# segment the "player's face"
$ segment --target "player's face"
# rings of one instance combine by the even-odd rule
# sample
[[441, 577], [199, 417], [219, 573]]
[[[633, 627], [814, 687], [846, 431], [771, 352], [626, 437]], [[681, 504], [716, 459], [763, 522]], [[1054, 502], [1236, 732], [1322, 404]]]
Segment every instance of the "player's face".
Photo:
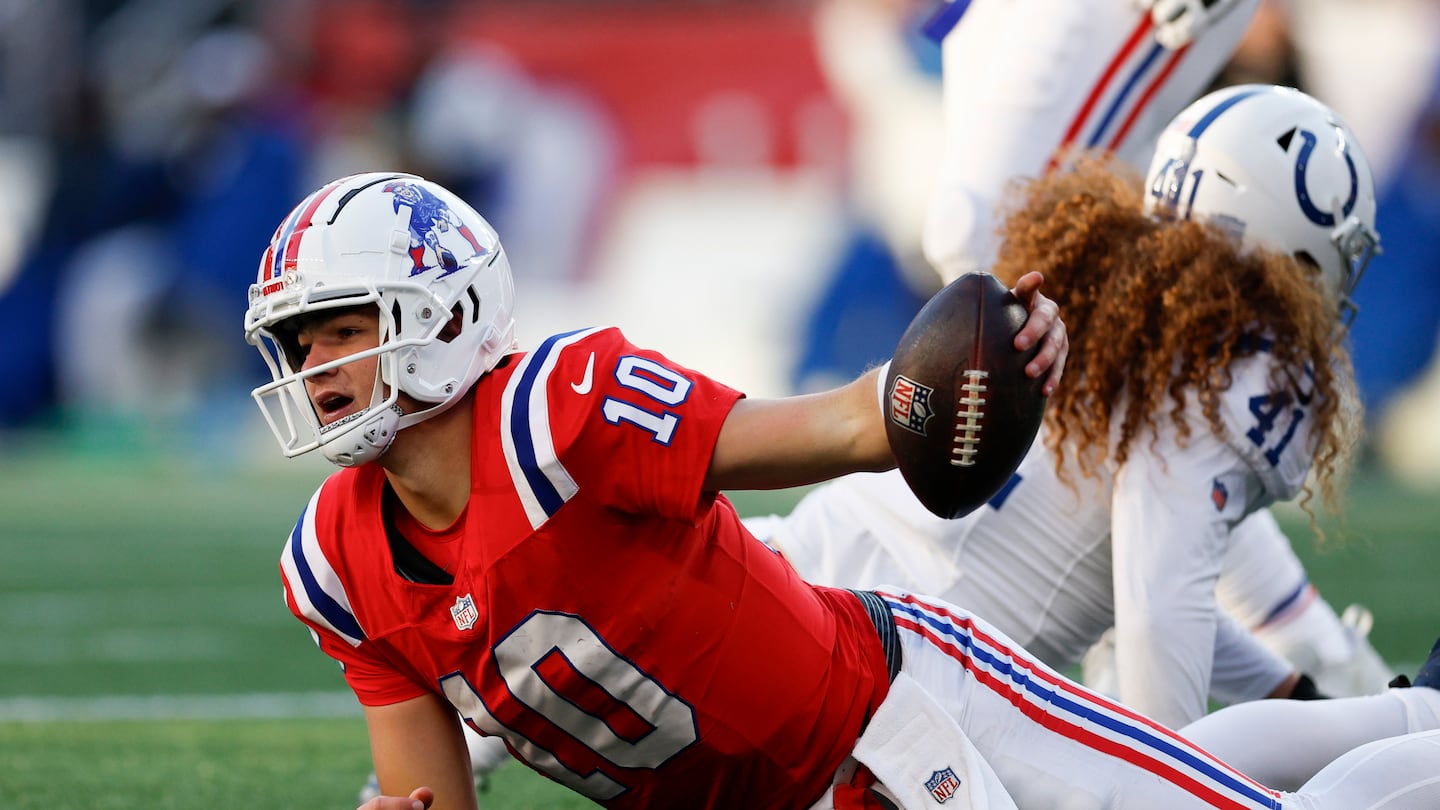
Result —
[[[301, 328], [296, 337], [300, 353], [303, 359], [302, 370], [312, 369], [326, 363], [376, 347], [379, 343], [379, 315], [371, 307], [343, 312], [327, 318], [319, 319]], [[322, 424], [327, 425], [370, 406], [375, 385], [378, 357], [372, 356], [335, 367], [304, 380], [308, 395]]]

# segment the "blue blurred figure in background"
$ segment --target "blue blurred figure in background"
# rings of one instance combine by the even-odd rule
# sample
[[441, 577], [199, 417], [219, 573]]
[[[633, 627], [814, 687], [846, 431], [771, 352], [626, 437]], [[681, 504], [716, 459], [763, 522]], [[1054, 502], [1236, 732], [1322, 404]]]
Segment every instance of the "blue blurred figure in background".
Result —
[[1413, 123], [1405, 147], [1380, 194], [1379, 205], [1386, 218], [1385, 282], [1364, 285], [1355, 302], [1365, 314], [1352, 325], [1354, 364], [1361, 393], [1370, 414], [1380, 460], [1396, 474], [1416, 485], [1440, 484], [1440, 464], [1433, 453], [1440, 447], [1440, 430], [1434, 426], [1437, 372], [1435, 365], [1437, 342], [1440, 338], [1440, 253], [1436, 253], [1435, 238], [1440, 230], [1440, 106], [1440, 73], [1432, 80], [1430, 98]]

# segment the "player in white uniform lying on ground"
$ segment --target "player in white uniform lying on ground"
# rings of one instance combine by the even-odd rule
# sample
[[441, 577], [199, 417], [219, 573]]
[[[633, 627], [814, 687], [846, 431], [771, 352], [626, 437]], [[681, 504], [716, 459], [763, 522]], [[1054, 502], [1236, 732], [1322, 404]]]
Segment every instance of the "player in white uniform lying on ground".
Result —
[[[989, 269], [994, 261], [996, 210], [1008, 185], [1017, 178], [1031, 178], [1068, 163], [1071, 148], [1101, 149], [1142, 170], [1149, 164], [1158, 132], [1215, 78], [1232, 54], [1261, 3], [1256, 0], [959, 0], [942, 5], [926, 30], [942, 44], [945, 76], [960, 78], [943, 82], [946, 150], [925, 230], [925, 253], [945, 282], [972, 271]], [[1288, 541], [1268, 515], [1258, 515], [1235, 530], [1250, 537], [1227, 554], [1218, 583], [1219, 603], [1265, 646], [1314, 678], [1326, 695], [1353, 695], [1380, 692], [1391, 675], [1367, 640], [1370, 617], [1359, 605], [1346, 610], [1346, 621], [1314, 590]], [[1221, 684], [1232, 675], [1245, 684], [1264, 671], [1278, 679], [1280, 662], [1246, 654], [1248, 641], [1221, 649]], [[1107, 690], [1116, 686], [1112, 646], [1110, 655], [1090, 655], [1085, 672], [1087, 682]]]
[[[942, 4], [927, 30], [942, 43], [945, 75], [962, 79], [943, 83], [946, 153], [925, 232], [925, 252], [945, 282], [971, 271], [987, 270], [994, 261], [996, 209], [1008, 184], [1017, 177], [1037, 177], [1048, 168], [1065, 164], [1067, 147], [1100, 148], [1143, 170], [1149, 163], [1159, 131], [1212, 81], [1232, 55], [1258, 9], [1260, 0], [960, 0]], [[1267, 647], [1313, 678], [1323, 693], [1334, 695], [1370, 694], [1381, 690], [1391, 675], [1367, 640], [1370, 615], [1359, 606], [1348, 608], [1344, 620], [1311, 586], [1287, 539], [1265, 514], [1237, 528], [1253, 538], [1228, 555], [1219, 580], [1220, 603]], [[1115, 688], [1113, 645], [1106, 645], [1086, 660], [1086, 682], [1103, 689]], [[1257, 665], [1242, 655], [1238, 661], [1216, 661], [1242, 677]]]
[[[1075, 348], [1065, 382], [1053, 396], [1041, 435], [1011, 481], [990, 503], [960, 521], [944, 521], [925, 512], [896, 473], [850, 477], [811, 492], [788, 517], [751, 528], [765, 533], [808, 580], [851, 586], [888, 581], [936, 593], [976, 611], [1053, 666], [1072, 665], [1114, 624], [1121, 700], [1176, 727], [1201, 717], [1212, 695], [1226, 702], [1291, 694], [1291, 669], [1216, 607], [1216, 583], [1238, 526], [1253, 511], [1300, 493], [1312, 471], [1326, 500], [1358, 425], [1343, 338], [1348, 295], [1375, 246], [1373, 181], [1357, 143], [1332, 111], [1303, 93], [1266, 86], [1246, 86], [1213, 93], [1182, 112], [1162, 137], [1147, 181], [1089, 162], [1031, 183], [1004, 225], [1004, 243], [994, 271], [1003, 281], [1038, 268], [1065, 314]], [[1228, 244], [1242, 237], [1248, 250], [1232, 260]]]
[[[1142, 170], [1148, 166], [1159, 131], [1213, 80], [1232, 55], [1261, 4], [1257, 0], [960, 0], [943, 4], [927, 29], [942, 42], [945, 75], [962, 79], [943, 83], [946, 152], [925, 232], [925, 253], [946, 282], [965, 272], [988, 269], [994, 261], [996, 210], [1009, 183], [1067, 163], [1069, 147], [1101, 149]], [[1302, 565], [1272, 519], [1263, 514], [1236, 529], [1250, 537], [1228, 554], [1218, 584], [1219, 603], [1266, 646], [1315, 679], [1322, 692], [1333, 695], [1370, 694], [1381, 690], [1391, 675], [1367, 640], [1370, 615], [1359, 606], [1348, 607], [1344, 622], [1309, 583]], [[1086, 682], [1112, 689], [1116, 678], [1112, 644], [1086, 661]], [[1243, 656], [1236, 662], [1216, 661], [1242, 675], [1256, 666]]]

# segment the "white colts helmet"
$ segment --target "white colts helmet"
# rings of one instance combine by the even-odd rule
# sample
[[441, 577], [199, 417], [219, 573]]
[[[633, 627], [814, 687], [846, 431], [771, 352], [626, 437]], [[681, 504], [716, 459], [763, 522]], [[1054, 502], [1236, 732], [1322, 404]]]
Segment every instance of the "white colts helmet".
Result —
[[1161, 134], [1147, 177], [1146, 211], [1162, 215], [1213, 222], [1242, 240], [1243, 244], [1294, 255], [1316, 266], [1324, 283], [1336, 296], [1342, 320], [1347, 323], [1356, 311], [1350, 297], [1371, 257], [1379, 252], [1374, 181], [1368, 162], [1347, 125], [1327, 106], [1296, 89], [1254, 84], [1230, 87], [1207, 94], [1177, 115]]
[[[443, 187], [411, 174], [371, 173], [341, 178], [308, 195], [282, 222], [262, 258], [256, 283], [250, 287], [245, 327], [247, 341], [260, 348], [274, 379], [251, 393], [288, 458], [319, 448], [333, 463], [351, 467], [380, 457], [399, 430], [437, 415], [453, 405], [514, 346], [513, 285], [509, 264], [493, 228], [465, 202]], [[288, 318], [360, 305], [375, 305], [381, 318], [379, 347], [304, 370], [285, 350], [295, 328], [280, 327]], [[377, 382], [368, 407], [333, 424], [323, 426], [305, 390], [305, 380], [351, 361], [377, 356]], [[396, 400], [402, 392], [425, 406], [413, 413], [402, 413]], [[459, 335], [440, 335], [452, 318], [460, 325]]]

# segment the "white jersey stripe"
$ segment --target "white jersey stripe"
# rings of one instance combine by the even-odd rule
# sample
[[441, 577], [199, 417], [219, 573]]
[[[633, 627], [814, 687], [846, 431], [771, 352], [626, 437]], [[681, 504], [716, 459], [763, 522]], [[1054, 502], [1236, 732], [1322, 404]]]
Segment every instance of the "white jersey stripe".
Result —
[[1218, 808], [1281, 808], [1278, 794], [1243, 776], [1164, 727], [1069, 682], [1019, 656], [975, 626], [970, 618], [951, 614], [939, 606], [923, 602], [912, 596], [880, 593], [890, 606], [900, 629], [916, 633], [970, 670], [976, 682], [1011, 704], [1032, 721], [1057, 734], [1155, 774]]
[[315, 517], [320, 495], [318, 489], [303, 513], [283, 551], [281, 561], [283, 575], [298, 607], [307, 619], [337, 634], [352, 646], [358, 646], [366, 637], [355, 616], [339, 576], [320, 549], [315, 527]]
[[551, 336], [523, 358], [508, 383], [501, 402], [501, 438], [506, 460], [516, 490], [532, 527], [537, 529], [578, 491], [578, 487], [558, 458], [549, 424], [548, 381], [564, 348], [597, 332], [598, 327]]

